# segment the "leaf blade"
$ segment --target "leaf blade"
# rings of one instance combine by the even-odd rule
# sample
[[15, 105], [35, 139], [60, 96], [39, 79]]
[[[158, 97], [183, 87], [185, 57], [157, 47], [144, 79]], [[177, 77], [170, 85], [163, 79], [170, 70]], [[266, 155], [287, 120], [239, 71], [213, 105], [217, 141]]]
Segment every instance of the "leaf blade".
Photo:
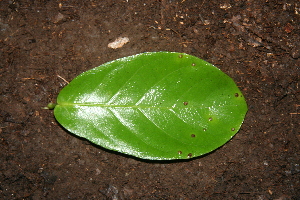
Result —
[[93, 142], [106, 148], [142, 158], [158, 160], [184, 159], [205, 154], [223, 145], [239, 130], [247, 110], [247, 106], [243, 96], [231, 78], [212, 65], [200, 59], [190, 55], [171, 52], [153, 52], [135, 55], [110, 62], [81, 74], [60, 92], [54, 112], [56, 119], [69, 131], [79, 136], [84, 137]]

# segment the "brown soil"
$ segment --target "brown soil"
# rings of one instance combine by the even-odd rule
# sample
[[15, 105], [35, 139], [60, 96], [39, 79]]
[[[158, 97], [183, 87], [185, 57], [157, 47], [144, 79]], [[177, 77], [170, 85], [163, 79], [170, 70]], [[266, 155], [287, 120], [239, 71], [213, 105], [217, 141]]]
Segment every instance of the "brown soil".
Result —
[[[300, 5], [298, 0], [275, 1], [271, 0], [149, 0], [145, 1], [131, 0], [101, 0], [79, 1], [69, 0], [47, 1], [5, 0], [0, 2], [0, 68], [1, 72], [0, 141], [0, 199], [253, 199], [300, 199], [300, 101]], [[204, 156], [184, 162], [155, 162], [140, 160], [105, 150], [67, 132], [56, 122], [52, 111], [40, 109], [50, 102], [55, 102], [56, 96], [65, 84], [84, 71], [115, 59], [143, 52], [162, 51], [184, 52], [206, 60], [215, 65], [234, 79], [245, 95], [249, 108], [244, 124], [238, 134], [229, 142], [218, 150]], [[129, 38], [130, 42], [117, 49], [108, 48], [108, 44], [120, 36]]]

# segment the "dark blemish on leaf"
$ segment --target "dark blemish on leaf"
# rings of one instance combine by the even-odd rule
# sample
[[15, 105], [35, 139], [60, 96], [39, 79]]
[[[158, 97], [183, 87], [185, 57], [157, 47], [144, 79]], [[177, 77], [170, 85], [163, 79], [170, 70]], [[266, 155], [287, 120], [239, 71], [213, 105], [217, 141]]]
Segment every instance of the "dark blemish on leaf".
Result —
[[188, 102], [186, 101], [182, 103], [185, 105], [188, 105]]
[[212, 121], [212, 117], [211, 118], [210, 116], [209, 121]]
[[235, 93], [235, 97], [238, 97], [240, 95], [237, 93]]
[[184, 56], [181, 54], [177, 57], [182, 58]]
[[196, 134], [191, 134], [191, 138], [192, 136], [194, 139], [195, 135]]
[[182, 155], [182, 151], [178, 151], [179, 156], [181, 153]]
[[192, 153], [189, 153], [188, 156], [188, 158], [191, 158], [192, 157]]
[[231, 131], [234, 131], [235, 129], [236, 128], [231, 128]]

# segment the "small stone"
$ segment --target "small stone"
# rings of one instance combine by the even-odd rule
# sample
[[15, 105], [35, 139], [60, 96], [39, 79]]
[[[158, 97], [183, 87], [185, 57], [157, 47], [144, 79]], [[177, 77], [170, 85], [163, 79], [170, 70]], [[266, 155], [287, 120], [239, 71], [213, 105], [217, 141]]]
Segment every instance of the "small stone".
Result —
[[63, 14], [59, 13], [54, 17], [53, 22], [54, 23], [58, 23], [62, 21], [63, 21], [63, 20], [65, 17]]
[[115, 41], [108, 44], [108, 47], [114, 49], [120, 48], [124, 46], [122, 45], [124, 45], [129, 42], [129, 38], [127, 37], [118, 37]]
[[292, 58], [296, 59], [300, 57], [300, 45], [295, 46], [291, 51], [291, 54]]

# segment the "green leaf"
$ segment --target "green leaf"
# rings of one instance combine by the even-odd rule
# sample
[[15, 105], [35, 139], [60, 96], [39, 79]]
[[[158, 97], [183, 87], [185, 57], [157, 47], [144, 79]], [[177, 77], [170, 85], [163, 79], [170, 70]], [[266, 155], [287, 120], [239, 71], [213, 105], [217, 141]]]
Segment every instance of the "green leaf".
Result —
[[187, 159], [205, 154], [221, 146], [233, 137], [240, 128], [247, 111], [247, 105], [243, 96], [233, 80], [214, 66], [196, 57], [184, 53], [166, 52], [150, 52], [126, 57], [109, 62], [83, 73], [77, 77], [58, 94], [57, 103], [54, 109], [54, 114], [58, 122], [69, 131], [94, 143], [106, 148], [145, 159], [158, 160]]

